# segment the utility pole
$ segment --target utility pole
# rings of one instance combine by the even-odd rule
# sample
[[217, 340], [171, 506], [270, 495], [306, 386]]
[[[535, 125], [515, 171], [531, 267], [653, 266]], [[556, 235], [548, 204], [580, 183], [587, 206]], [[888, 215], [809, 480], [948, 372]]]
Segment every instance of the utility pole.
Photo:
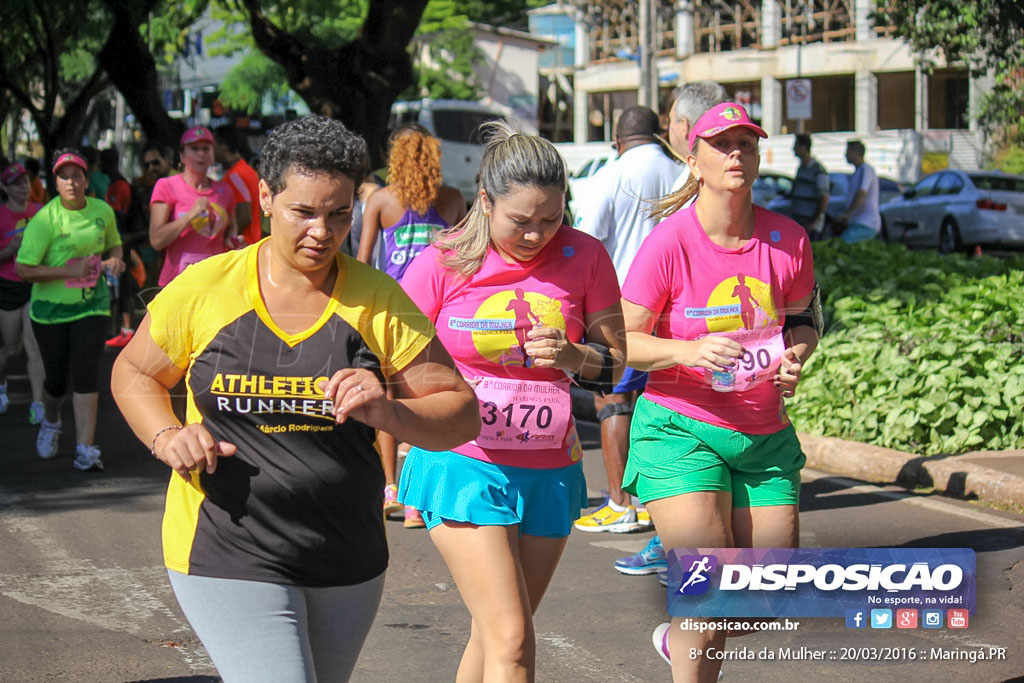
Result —
[[638, 90], [638, 104], [645, 106], [657, 111], [658, 105], [655, 57], [654, 23], [656, 19], [654, 4], [657, 0], [639, 0], [639, 24], [640, 82]]

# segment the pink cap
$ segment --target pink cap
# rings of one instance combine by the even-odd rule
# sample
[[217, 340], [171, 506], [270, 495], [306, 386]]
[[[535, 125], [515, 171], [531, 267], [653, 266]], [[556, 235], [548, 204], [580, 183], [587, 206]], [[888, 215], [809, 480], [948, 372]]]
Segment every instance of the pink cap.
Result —
[[214, 138], [210, 130], [204, 126], [194, 126], [186, 131], [181, 137], [180, 141], [181, 147], [203, 141], [213, 144]]
[[69, 163], [79, 166], [87, 175], [89, 171], [88, 164], [83, 157], [73, 153], [66, 153], [59, 156], [55, 161], [52, 168], [52, 171], [55, 175], [60, 167]]
[[697, 138], [709, 138], [719, 134], [728, 129], [739, 126], [749, 128], [762, 138], [768, 138], [767, 133], [750, 119], [746, 110], [740, 105], [734, 102], [725, 102], [711, 108], [700, 117], [690, 130], [688, 142], [691, 150]]
[[18, 178], [27, 173], [26, 169], [18, 162], [13, 162], [6, 167], [0, 175], [0, 182], [6, 185], [10, 184]]

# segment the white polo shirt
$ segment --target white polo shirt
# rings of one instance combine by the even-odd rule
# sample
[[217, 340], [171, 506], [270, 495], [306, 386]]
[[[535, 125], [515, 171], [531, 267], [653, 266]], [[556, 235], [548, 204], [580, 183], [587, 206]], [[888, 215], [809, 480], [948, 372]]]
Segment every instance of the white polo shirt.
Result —
[[604, 166], [584, 189], [584, 195], [576, 197], [577, 213], [574, 227], [599, 239], [610, 254], [620, 285], [624, 282], [628, 270], [643, 241], [657, 224], [649, 216], [655, 200], [668, 194], [684, 167], [667, 156], [655, 142], [630, 148], [618, 158]]
[[866, 195], [863, 203], [858, 211], [850, 217], [849, 222], [864, 225], [879, 233], [881, 226], [881, 219], [879, 205], [879, 183], [875, 169], [863, 162], [855, 171], [849, 180], [846, 201], [847, 209], [851, 206], [858, 191], [863, 189]]

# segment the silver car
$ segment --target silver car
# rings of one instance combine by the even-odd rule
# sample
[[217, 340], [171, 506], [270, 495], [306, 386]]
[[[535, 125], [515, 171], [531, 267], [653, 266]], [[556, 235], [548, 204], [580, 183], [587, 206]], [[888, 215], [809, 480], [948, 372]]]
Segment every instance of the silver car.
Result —
[[935, 247], [942, 253], [969, 251], [976, 247], [1024, 249], [1024, 177], [995, 171], [973, 171], [943, 170], [927, 176], [898, 198], [880, 207], [883, 221], [882, 235], [886, 240], [914, 246]]

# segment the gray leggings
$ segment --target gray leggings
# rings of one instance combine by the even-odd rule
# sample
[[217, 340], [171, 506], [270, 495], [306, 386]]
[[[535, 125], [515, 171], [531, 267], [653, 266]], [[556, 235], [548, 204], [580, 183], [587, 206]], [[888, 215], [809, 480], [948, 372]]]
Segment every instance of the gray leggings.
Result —
[[254, 581], [194, 576], [168, 570], [170, 582], [182, 610], [213, 661], [225, 683], [271, 681], [277, 683], [347, 681], [351, 675], [363, 643], [374, 619], [383, 592], [384, 574], [358, 585], [321, 588], [300, 587]]

